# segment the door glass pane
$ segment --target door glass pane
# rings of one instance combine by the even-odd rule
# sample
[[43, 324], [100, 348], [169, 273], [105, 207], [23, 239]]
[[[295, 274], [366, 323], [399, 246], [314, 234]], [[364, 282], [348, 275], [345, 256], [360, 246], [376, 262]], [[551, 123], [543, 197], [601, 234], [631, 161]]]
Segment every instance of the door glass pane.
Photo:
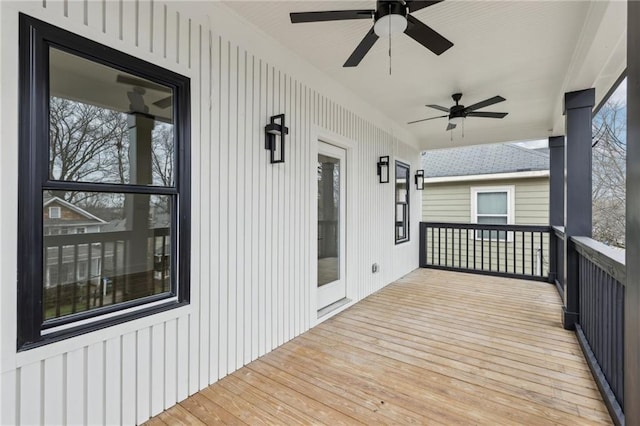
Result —
[[340, 160], [335, 158], [319, 154], [317, 175], [318, 183], [318, 287], [340, 279], [340, 207], [341, 203], [340, 182], [341, 177]]
[[477, 214], [507, 214], [507, 192], [484, 192], [477, 194]]

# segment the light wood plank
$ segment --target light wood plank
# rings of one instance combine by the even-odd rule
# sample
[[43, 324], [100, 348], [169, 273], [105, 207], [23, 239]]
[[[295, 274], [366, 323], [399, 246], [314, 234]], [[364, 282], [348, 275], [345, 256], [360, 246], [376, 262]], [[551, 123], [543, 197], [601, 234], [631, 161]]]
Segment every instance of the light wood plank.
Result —
[[[180, 404], [181, 410], [171, 409], [159, 420], [167, 422], [177, 416], [176, 422], [300, 424], [501, 424], [572, 425], [611, 424], [610, 418], [582, 356], [574, 334], [563, 330], [558, 320], [561, 306], [554, 287], [543, 283], [421, 269], [415, 271], [234, 373]], [[374, 289], [375, 283], [362, 283]], [[273, 324], [275, 334], [278, 324]]]

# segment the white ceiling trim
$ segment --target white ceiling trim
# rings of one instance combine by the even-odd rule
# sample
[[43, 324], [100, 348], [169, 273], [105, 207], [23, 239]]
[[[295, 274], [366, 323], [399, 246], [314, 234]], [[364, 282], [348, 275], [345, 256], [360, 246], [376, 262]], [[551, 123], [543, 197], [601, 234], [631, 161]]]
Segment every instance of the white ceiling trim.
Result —
[[505, 173], [483, 174], [471, 175], [449, 176], [425, 178], [425, 183], [433, 184], [440, 183], [460, 182], [473, 181], [482, 181], [497, 180], [518, 179], [547, 177], [549, 177], [549, 170], [540, 170], [538, 171], [533, 171], [513, 172]]
[[626, 68], [626, 1], [595, 1], [590, 4], [588, 15], [585, 21], [570, 64], [565, 74], [564, 81], [558, 93], [559, 101], [553, 111], [553, 135], [561, 135], [565, 133], [563, 113], [564, 94], [571, 91], [587, 89], [592, 87], [596, 89], [595, 105], [598, 105]]

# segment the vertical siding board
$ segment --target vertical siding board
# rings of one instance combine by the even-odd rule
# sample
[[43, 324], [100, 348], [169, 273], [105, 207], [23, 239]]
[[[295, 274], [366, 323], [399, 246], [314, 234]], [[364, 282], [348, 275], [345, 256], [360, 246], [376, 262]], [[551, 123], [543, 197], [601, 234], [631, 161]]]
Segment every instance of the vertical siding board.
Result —
[[[192, 69], [196, 70], [199, 89], [196, 102], [198, 115], [199, 136], [197, 153], [193, 153], [193, 162], [197, 164], [197, 190], [199, 201], [198, 221], [199, 225], [198, 239], [199, 279], [199, 326], [200, 338], [199, 369], [199, 388], [204, 387], [213, 381], [211, 375], [211, 346], [215, 347], [216, 342], [210, 342], [211, 330], [211, 314], [212, 310], [211, 301], [211, 255], [210, 251], [211, 231], [210, 185], [212, 164], [210, 162], [211, 137], [210, 116], [211, 71], [210, 54], [210, 35], [207, 29], [205, 33], [200, 25], [193, 25], [190, 37], [192, 46]], [[172, 335], [167, 329], [167, 336]]]
[[103, 28], [103, 3], [101, 2], [85, 1], [85, 17], [86, 19], [85, 24], [90, 28], [102, 30]]
[[245, 345], [244, 335], [245, 305], [245, 281], [246, 269], [250, 267], [245, 256], [244, 249], [246, 224], [245, 219], [246, 210], [244, 201], [246, 196], [245, 179], [247, 169], [246, 165], [247, 161], [245, 143], [246, 145], [246, 50], [237, 48], [237, 73], [238, 77], [237, 84], [237, 140], [236, 159], [235, 199], [236, 211], [234, 215], [237, 219], [236, 242], [236, 252], [234, 268], [238, 271], [235, 288], [236, 300], [235, 308], [236, 326], [232, 332], [236, 337], [236, 349], [233, 366], [237, 369], [243, 365]]
[[67, 13], [67, 17], [75, 24], [85, 24], [85, 1], [75, 1], [71, 0], [66, 2]]
[[[290, 294], [292, 285], [291, 270], [293, 263], [291, 260], [291, 248], [292, 242], [290, 238], [293, 219], [291, 216], [291, 211], [293, 192], [291, 188], [293, 163], [291, 143], [284, 149], [288, 150], [288, 161], [284, 163], [290, 167], [282, 168], [285, 181], [283, 187], [283, 213], [284, 223], [283, 238], [284, 242], [283, 251], [283, 256], [284, 272], [282, 280], [284, 289], [282, 297], [283, 301], [283, 328], [281, 344], [290, 339], [291, 310], [292, 311]], [[284, 75], [284, 102], [283, 111], [290, 121], [292, 116], [291, 111], [291, 79], [289, 75]]]
[[25, 366], [20, 369], [20, 379], [21, 383], [20, 388], [19, 406], [20, 414], [20, 423], [27, 425], [33, 425], [42, 423], [42, 398], [43, 388], [42, 384], [43, 374], [43, 362], [36, 362]]
[[0, 424], [7, 425], [19, 424], [18, 410], [16, 409], [19, 404], [20, 388], [20, 382], [18, 370], [10, 370], [0, 374]]
[[151, 405], [150, 403], [151, 416], [155, 416], [164, 410], [165, 390], [165, 324], [161, 323], [154, 325], [151, 329], [151, 351], [150, 356], [151, 368], [151, 377], [150, 393]]
[[303, 140], [301, 136], [303, 125], [301, 118], [302, 105], [300, 101], [301, 95], [300, 85], [296, 79], [295, 83], [294, 112], [294, 129], [295, 140], [291, 139], [291, 147], [295, 146], [295, 150], [292, 149], [294, 156], [294, 193], [295, 197], [294, 208], [294, 229], [292, 237], [294, 242], [293, 253], [294, 274], [292, 282], [293, 284], [293, 299], [292, 299], [294, 315], [293, 322], [293, 336], [300, 334], [301, 316], [301, 311], [300, 288], [303, 282], [301, 278], [300, 269], [301, 262], [300, 253], [301, 251], [300, 242], [303, 237], [300, 227], [302, 216], [300, 213], [302, 211], [301, 204], [302, 199], [300, 191], [301, 181], [302, 180], [300, 175], [302, 166], [300, 155]]
[[188, 316], [187, 334], [188, 336], [188, 350], [187, 354], [188, 360], [188, 388], [187, 390], [189, 395], [193, 394], [199, 390], [199, 349], [199, 325], [198, 310]]
[[[163, 408], [167, 409], [174, 405], [177, 401], [177, 396], [178, 356], [178, 331], [177, 324], [178, 320], [174, 319], [165, 323], [164, 338], [165, 343], [163, 348], [164, 354], [164, 393]], [[184, 369], [184, 366], [179, 367]]]
[[66, 9], [64, 0], [47, 0], [45, 4], [47, 12], [52, 16], [58, 18], [56, 17], [61, 17], [65, 16], [65, 11]]
[[113, 338], [105, 341], [105, 357], [104, 361], [105, 381], [105, 423], [109, 425], [113, 424], [117, 424], [121, 422], [121, 411], [122, 407], [121, 400], [122, 378], [121, 338]]
[[136, 423], [136, 403], [137, 399], [136, 388], [136, 333], [134, 332], [123, 335], [120, 343], [121, 371], [121, 411], [122, 409], [121, 420], [121, 424], [131, 424]]
[[267, 293], [266, 291], [268, 278], [267, 271], [267, 254], [266, 247], [268, 222], [267, 220], [267, 197], [268, 193], [267, 172], [267, 152], [264, 148], [264, 136], [261, 130], [264, 122], [262, 117], [267, 117], [265, 109], [266, 105], [266, 64], [260, 59], [257, 65], [258, 78], [256, 106], [257, 112], [256, 120], [256, 125], [258, 129], [257, 143], [258, 155], [259, 178], [258, 183], [259, 192], [258, 197], [258, 212], [260, 212], [260, 219], [258, 222], [258, 239], [257, 244], [260, 248], [258, 252], [258, 268], [259, 272], [258, 299], [258, 357], [266, 352], [267, 318]]
[[104, 402], [105, 394], [105, 376], [104, 343], [100, 342], [86, 348], [87, 377], [86, 381], [87, 385], [86, 393], [87, 403], [87, 411], [86, 415], [88, 424], [103, 424], [105, 420]]
[[[44, 362], [43, 396], [44, 400], [43, 417], [46, 423], [53, 424], [64, 424], [64, 407], [61, 400], [61, 395], [63, 395], [63, 386], [64, 380], [63, 375], [64, 371], [63, 364], [63, 355], [59, 355], [54, 357], [46, 359]], [[12, 424], [14, 423], [5, 422], [0, 418], [0, 424]], [[3, 394], [2, 399], [10, 397]], [[31, 400], [33, 404], [33, 398]]]
[[213, 35], [209, 28], [208, 32], [209, 40], [209, 64], [210, 72], [209, 76], [210, 86], [207, 115], [210, 121], [209, 126], [210, 139], [206, 143], [210, 144], [207, 159], [213, 169], [208, 179], [209, 187], [211, 192], [208, 207], [211, 225], [209, 230], [210, 242], [209, 240], [212, 270], [210, 272], [210, 299], [209, 312], [210, 334], [210, 358], [209, 362], [210, 376], [210, 384], [220, 377], [219, 371], [220, 321], [219, 313], [220, 299], [220, 213], [222, 206], [220, 202], [221, 168], [220, 162], [221, 130], [221, 83], [222, 79], [221, 62], [221, 48], [222, 42], [220, 37]]
[[230, 44], [229, 57], [229, 102], [228, 125], [229, 134], [228, 143], [228, 177], [225, 181], [227, 185], [227, 208], [228, 216], [227, 220], [228, 230], [227, 250], [228, 256], [227, 264], [228, 270], [227, 290], [228, 298], [226, 321], [226, 330], [228, 342], [226, 347], [227, 357], [226, 373], [234, 372], [236, 364], [236, 336], [236, 305], [238, 281], [237, 260], [237, 238], [238, 222], [237, 201], [239, 194], [237, 193], [238, 153], [238, 56], [239, 47]]
[[64, 393], [66, 397], [66, 408], [65, 423], [70, 424], [86, 424], [86, 399], [87, 395], [86, 382], [86, 370], [85, 349], [81, 348], [67, 353], [64, 367], [66, 374], [66, 379]]
[[219, 338], [219, 377], [224, 377], [228, 372], [228, 324], [227, 317], [228, 313], [229, 261], [228, 245], [229, 235], [229, 196], [228, 189], [230, 132], [229, 134], [230, 92], [231, 88], [230, 81], [230, 43], [222, 39], [221, 62], [221, 74], [222, 78], [220, 86], [221, 94], [220, 141], [220, 202], [219, 206], [220, 212], [220, 227], [219, 231], [220, 239], [220, 249], [219, 254], [220, 266], [219, 327], [220, 331]]
[[190, 350], [189, 339], [190, 341], [189, 330], [189, 316], [179, 317], [177, 321], [177, 359], [176, 366], [177, 372], [176, 376], [177, 384], [177, 401], [181, 401], [187, 398], [189, 391], [189, 380], [191, 368]]
[[252, 156], [251, 179], [249, 187], [251, 194], [251, 227], [252, 231], [250, 240], [251, 256], [251, 329], [250, 337], [251, 345], [250, 361], [256, 359], [260, 352], [259, 344], [260, 304], [259, 292], [260, 286], [260, 219], [261, 215], [260, 200], [263, 195], [262, 185], [264, 184], [260, 178], [260, 171], [263, 167], [261, 153], [265, 151], [261, 143], [260, 120], [259, 116], [260, 100], [260, 63], [253, 54], [251, 60], [251, 119], [250, 123], [251, 129], [251, 142], [249, 146]]
[[177, 39], [176, 43], [178, 51], [177, 54], [177, 62], [186, 68], [191, 68], [192, 64], [191, 61], [193, 53], [197, 59], [198, 55], [196, 50], [197, 46], [197, 34], [192, 33], [192, 28], [196, 27], [188, 17], [186, 17], [184, 13], [177, 13], [178, 29]]
[[[273, 285], [273, 259], [275, 258], [273, 248], [273, 221], [272, 212], [274, 196], [274, 185], [273, 172], [274, 166], [266, 160], [265, 175], [266, 190], [265, 195], [266, 202], [264, 223], [266, 231], [263, 251], [266, 257], [265, 262], [266, 267], [265, 272], [266, 283], [263, 303], [265, 307], [265, 331], [264, 335], [265, 341], [265, 352], [269, 351], [273, 348], [272, 344], [273, 328], [272, 320], [273, 304], [273, 299], [275, 292]], [[263, 82], [264, 88], [264, 96], [262, 97], [265, 107], [265, 111], [263, 115], [266, 119], [273, 115], [273, 73], [268, 63], [265, 63], [265, 78]]]
[[[273, 252], [274, 256], [273, 261], [275, 265], [274, 270], [273, 280], [275, 291], [273, 294], [273, 304], [272, 308], [274, 313], [273, 318], [274, 322], [273, 333], [271, 341], [271, 348], [276, 348], [282, 339], [282, 320], [283, 316], [282, 307], [282, 294], [283, 290], [282, 273], [282, 239], [283, 235], [282, 228], [282, 196], [283, 172], [281, 167], [273, 166], [274, 180], [273, 184], [275, 193], [274, 212], [276, 218], [273, 222], [274, 232], [274, 237], [272, 241]], [[273, 115], [282, 113], [282, 72], [273, 67], [274, 84], [273, 103]]]
[[150, 331], [147, 327], [136, 332], [136, 368], [135, 372], [136, 382], [135, 386], [136, 392], [136, 422], [139, 424], [144, 422], [150, 417], [151, 401], [151, 359], [151, 340]]
[[166, 24], [165, 20], [166, 14], [166, 5], [155, 0], [152, 0], [151, 4], [152, 6], [152, 10], [150, 34], [150, 43], [151, 51], [159, 57], [166, 58], [165, 51], [166, 53], [165, 46]]
[[121, 24], [122, 40], [127, 44], [131, 46], [139, 46], [138, 33], [138, 1], [121, 1]]
[[151, 1], [138, 1], [138, 16], [137, 23], [138, 29], [137, 33], [138, 43], [138, 47], [139, 47], [146, 52], [152, 52], [152, 31], [154, 16], [154, 3]]
[[[207, 252], [203, 248], [203, 237], [205, 230], [203, 222], [208, 222], [207, 212], [202, 182], [203, 169], [201, 162], [203, 155], [203, 138], [201, 121], [203, 81], [199, 55], [200, 36], [199, 27], [195, 25], [191, 27], [190, 22], [178, 14], [180, 20], [181, 42], [180, 52], [192, 50], [196, 52], [195, 67], [195, 72], [191, 79], [191, 89], [193, 94], [191, 100], [193, 114], [191, 114], [192, 125], [195, 130], [192, 134], [191, 153], [192, 182], [191, 189], [192, 196], [191, 207], [191, 246], [196, 248], [196, 253], [192, 252], [191, 265], [192, 304], [198, 308], [194, 315], [198, 320], [192, 323], [189, 332], [191, 337], [190, 344], [191, 356], [196, 360], [194, 365], [190, 365], [190, 374], [193, 378], [189, 383], [189, 391], [194, 392], [209, 384], [208, 370], [209, 364], [209, 355], [208, 322], [203, 320], [208, 316], [209, 286], [204, 284], [204, 280], [207, 275], [203, 275], [202, 268], [210, 262], [202, 255]], [[188, 62], [189, 58], [185, 58], [182, 65]], [[194, 34], [188, 34], [193, 28]], [[193, 49], [189, 44], [194, 44]]]
[[165, 58], [172, 63], [178, 63], [179, 59], [178, 45], [179, 33], [179, 13], [176, 11], [174, 3], [167, 3], [166, 7], [165, 26], [166, 24], [165, 45]]
[[103, 31], [107, 34], [113, 39], [121, 40], [122, 38], [120, 12], [121, 3], [120, 0], [105, 0], [104, 7], [104, 26]]
[[243, 209], [240, 213], [244, 218], [242, 229], [244, 233], [242, 262], [240, 266], [244, 271], [244, 291], [242, 308], [243, 322], [242, 334], [243, 346], [243, 352], [242, 365], [250, 363], [252, 351], [251, 342], [252, 312], [252, 276], [255, 266], [252, 256], [252, 248], [255, 238], [253, 233], [252, 206], [252, 201], [255, 197], [253, 177], [253, 170], [254, 147], [252, 143], [253, 139], [252, 118], [253, 105], [252, 101], [253, 91], [251, 84], [253, 74], [252, 70], [253, 56], [244, 51], [244, 103], [244, 119], [241, 123], [244, 129], [244, 159], [243, 163], [244, 167], [242, 193], [244, 197], [244, 204]]

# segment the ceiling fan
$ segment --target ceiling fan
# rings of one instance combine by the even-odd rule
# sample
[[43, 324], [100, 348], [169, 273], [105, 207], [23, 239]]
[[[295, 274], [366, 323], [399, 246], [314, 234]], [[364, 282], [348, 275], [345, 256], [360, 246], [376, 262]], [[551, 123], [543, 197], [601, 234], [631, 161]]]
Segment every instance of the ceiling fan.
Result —
[[407, 124], [411, 124], [435, 119], [449, 117], [449, 122], [446, 131], [451, 130], [463, 122], [464, 118], [469, 117], [491, 118], [502, 119], [509, 113], [501, 112], [478, 112], [476, 110], [496, 104], [505, 101], [506, 99], [500, 96], [495, 96], [467, 107], [459, 104], [462, 94], [460, 93], [452, 94], [452, 99], [455, 101], [455, 105], [449, 108], [444, 107], [437, 105], [427, 105], [425, 106], [448, 113], [445, 115], [407, 122]]
[[438, 56], [454, 45], [448, 40], [431, 28], [415, 18], [410, 13], [438, 3], [444, 0], [430, 1], [408, 0], [377, 0], [376, 9], [358, 10], [346, 10], [290, 13], [291, 23], [301, 23], [361, 19], [373, 19], [374, 24], [342, 67], [356, 67], [372, 47], [379, 37], [384, 37], [403, 32]]
[[[169, 93], [169, 95], [153, 103], [152, 104], [161, 109], [165, 109], [171, 106], [173, 102], [171, 92], [173, 91], [169, 87], [151, 82], [147, 80], [134, 77], [122, 74], [118, 74], [116, 80], [119, 83], [133, 86], [133, 92], [135, 97], [138, 98], [145, 94], [145, 88], [164, 93]], [[132, 95], [129, 95], [131, 101]]]

